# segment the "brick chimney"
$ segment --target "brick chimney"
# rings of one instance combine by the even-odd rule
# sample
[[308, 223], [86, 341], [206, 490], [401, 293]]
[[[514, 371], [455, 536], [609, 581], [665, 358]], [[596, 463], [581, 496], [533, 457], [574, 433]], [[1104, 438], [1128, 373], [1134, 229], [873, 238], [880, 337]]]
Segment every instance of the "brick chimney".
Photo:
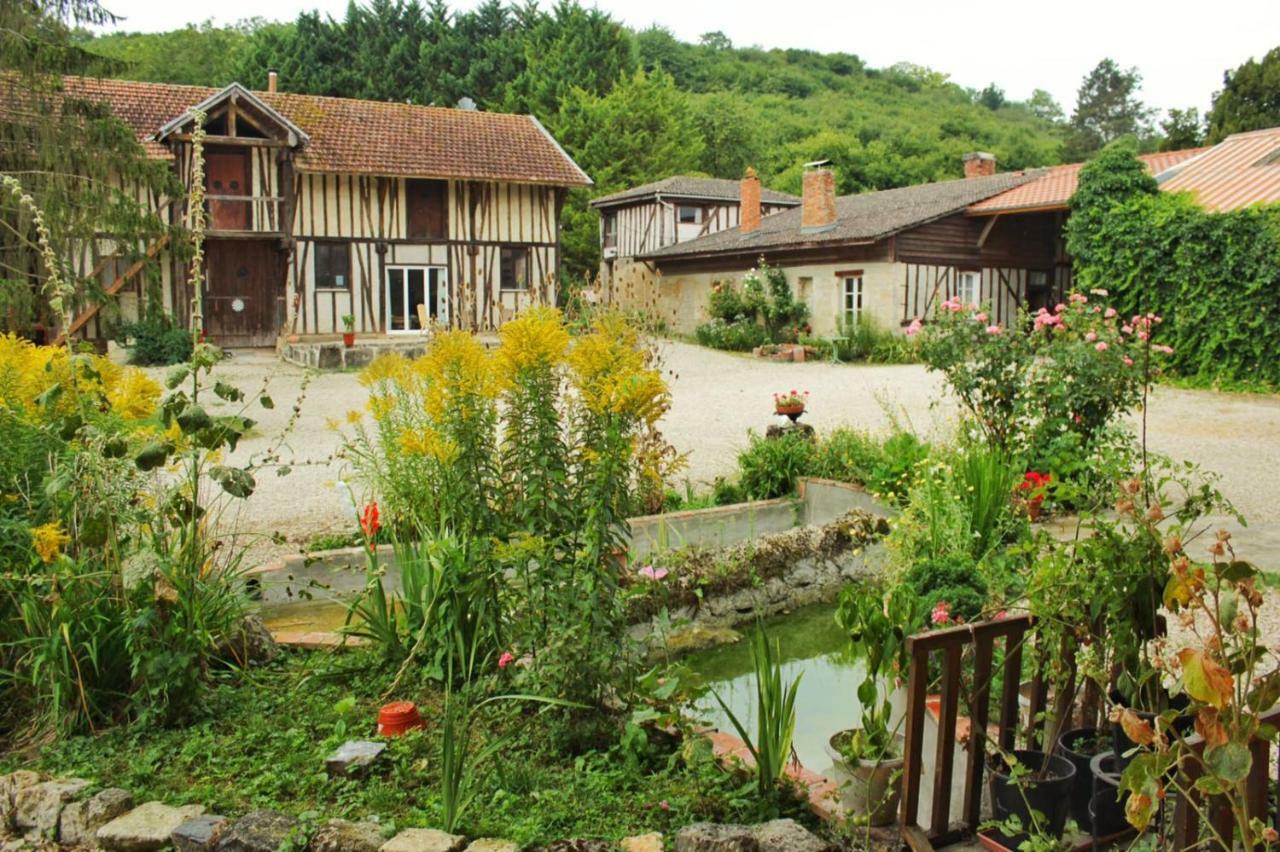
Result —
[[267, 91], [270, 93], [276, 93], [278, 84], [278, 72], [275, 70], [268, 70], [268, 78]]
[[829, 159], [805, 164], [804, 169], [802, 195], [802, 232], [818, 232], [828, 230], [836, 225], [835, 187], [835, 178]]
[[994, 155], [988, 152], [977, 151], [963, 154], [964, 172], [966, 178], [989, 176], [996, 174], [996, 159]]
[[740, 184], [740, 232], [745, 233], [752, 232], [760, 226], [761, 218], [761, 184], [754, 168], [748, 166]]

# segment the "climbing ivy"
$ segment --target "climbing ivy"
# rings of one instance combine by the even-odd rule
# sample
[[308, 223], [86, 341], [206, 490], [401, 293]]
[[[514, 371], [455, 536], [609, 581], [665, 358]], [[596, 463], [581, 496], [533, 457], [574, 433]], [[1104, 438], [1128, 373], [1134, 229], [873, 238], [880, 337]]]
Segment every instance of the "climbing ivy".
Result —
[[1154, 313], [1163, 316], [1162, 341], [1174, 347], [1167, 366], [1176, 374], [1211, 381], [1250, 381], [1280, 388], [1280, 301], [1280, 206], [1262, 206], [1223, 213], [1206, 213], [1189, 195], [1155, 192], [1154, 181], [1141, 172], [1132, 148], [1121, 144], [1110, 147], [1083, 169], [1067, 227], [1067, 249], [1073, 258], [1079, 288], [1106, 287], [1122, 315]]

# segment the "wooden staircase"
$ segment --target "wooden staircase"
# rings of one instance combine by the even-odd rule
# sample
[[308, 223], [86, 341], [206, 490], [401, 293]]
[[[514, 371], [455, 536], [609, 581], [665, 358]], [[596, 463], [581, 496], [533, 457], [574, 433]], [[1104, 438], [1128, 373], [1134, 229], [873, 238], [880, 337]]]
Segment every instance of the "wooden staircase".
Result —
[[[148, 262], [152, 260], [169, 244], [171, 234], [165, 233], [149, 246], [144, 256], [134, 261], [104, 290], [103, 295], [108, 297], [116, 295], [132, 277], [138, 274]], [[76, 334], [98, 313], [104, 302], [99, 301], [88, 306], [77, 315], [66, 329], [60, 332], [53, 345], [62, 345], [68, 337]], [[98, 275], [108, 259], [104, 258], [94, 270], [93, 274]]]

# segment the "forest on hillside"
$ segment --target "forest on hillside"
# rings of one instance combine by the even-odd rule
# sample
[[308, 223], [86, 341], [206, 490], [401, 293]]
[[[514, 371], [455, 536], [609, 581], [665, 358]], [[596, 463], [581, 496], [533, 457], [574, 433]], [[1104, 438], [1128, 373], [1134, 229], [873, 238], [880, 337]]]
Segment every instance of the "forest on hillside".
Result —
[[682, 42], [660, 26], [634, 32], [604, 12], [565, 0], [544, 9], [532, 0], [516, 5], [487, 0], [472, 11], [452, 11], [443, 0], [373, 0], [367, 5], [351, 4], [342, 20], [306, 12], [290, 23], [245, 22], [232, 27], [194, 26], [166, 33], [76, 32], [75, 44], [99, 60], [100, 73], [154, 81], [221, 86], [233, 81], [265, 89], [268, 69], [278, 70], [283, 91], [452, 106], [466, 96], [483, 109], [535, 114], [595, 180], [595, 187], [575, 192], [565, 210], [565, 273], [589, 275], [597, 260], [595, 215], [584, 205], [587, 198], [681, 172], [735, 178], [750, 164], [776, 189], [798, 193], [802, 163], [825, 158], [834, 161], [842, 194], [961, 176], [961, 154], [977, 149], [993, 152], [1004, 170], [1083, 159], [1117, 136], [1135, 134], [1145, 149], [1199, 144], [1206, 130], [1196, 110], [1176, 110], [1160, 125], [1140, 101], [1140, 75], [1107, 59], [1083, 77], [1079, 103], [1071, 117], [1041, 89], [1024, 102], [1010, 100], [995, 84], [975, 91], [952, 83], [944, 71], [904, 63], [881, 69], [869, 67], [855, 54], [735, 46], [722, 33], [707, 33], [695, 43]]

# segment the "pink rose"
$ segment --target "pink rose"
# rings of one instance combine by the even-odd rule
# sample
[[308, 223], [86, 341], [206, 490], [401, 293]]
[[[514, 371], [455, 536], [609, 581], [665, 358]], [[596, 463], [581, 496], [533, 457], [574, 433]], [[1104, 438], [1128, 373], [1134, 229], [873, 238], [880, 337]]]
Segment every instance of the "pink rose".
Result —
[[1108, 348], [1108, 344], [1104, 341], [1100, 341], [1095, 345], [1095, 349], [1099, 352], [1105, 352]]
[[514, 661], [515, 659], [514, 655], [509, 651], [505, 651], [500, 656], [498, 660], [498, 665], [499, 669], [504, 669]]
[[1117, 315], [1117, 311], [1113, 307], [1108, 307], [1105, 312], [1104, 315], [1105, 318], [1113, 318]]
[[1091, 331], [1085, 334], [1085, 341], [1092, 342], [1097, 339], [1097, 334]]
[[1134, 362], [1132, 358], [1125, 356], [1123, 360], [1126, 366], [1133, 366]]
[[988, 321], [988, 315], [984, 312], [980, 312], [975, 315], [974, 319], [978, 322], [982, 323]]
[[905, 330], [905, 335], [908, 337], [912, 337], [919, 333], [922, 330], [923, 326], [920, 320], [917, 318], [912, 320]]
[[1126, 324], [1121, 327], [1121, 331], [1125, 334], [1130, 334], [1134, 331], [1132, 325]]
[[1062, 303], [1058, 303], [1055, 307], [1055, 312], [1060, 313], [1066, 309], [1066, 305]]
[[643, 577], [652, 581], [660, 581], [668, 575], [669, 571], [665, 568], [656, 568], [651, 565], [644, 565], [637, 572]]
[[999, 335], [1001, 332], [1001, 327], [998, 325], [988, 325], [985, 330], [988, 335]]
[[935, 625], [940, 626], [948, 624], [952, 621], [952, 617], [950, 613], [950, 604], [944, 600], [936, 604], [931, 613], [931, 622]]

